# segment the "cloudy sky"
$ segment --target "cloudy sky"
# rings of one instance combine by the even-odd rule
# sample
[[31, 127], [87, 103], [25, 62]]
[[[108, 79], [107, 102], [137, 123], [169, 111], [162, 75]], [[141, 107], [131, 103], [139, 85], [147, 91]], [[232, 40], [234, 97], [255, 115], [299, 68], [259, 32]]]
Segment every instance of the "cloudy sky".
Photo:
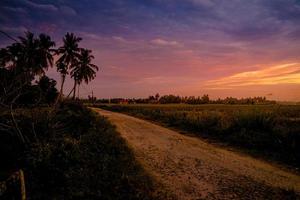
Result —
[[[61, 39], [66, 32], [72, 32], [83, 38], [82, 46], [92, 49], [96, 58], [95, 62], [100, 68], [96, 79], [88, 85], [82, 85], [80, 95], [85, 96], [93, 90], [96, 97], [144, 97], [157, 92], [161, 94], [200, 95], [207, 92], [212, 98], [230, 96], [238, 97], [249, 96], [266, 96], [271, 99], [300, 101], [300, 0], [294, 0], [51, 0], [1, 0], [0, 7], [0, 29], [15, 37], [21, 35], [26, 31], [37, 33], [43, 32], [51, 35], [57, 42], [57, 46], [61, 45]], [[4, 47], [12, 41], [0, 34], [0, 47]], [[59, 76], [53, 68], [48, 74], [59, 81]], [[66, 87], [71, 88], [70, 80]]]

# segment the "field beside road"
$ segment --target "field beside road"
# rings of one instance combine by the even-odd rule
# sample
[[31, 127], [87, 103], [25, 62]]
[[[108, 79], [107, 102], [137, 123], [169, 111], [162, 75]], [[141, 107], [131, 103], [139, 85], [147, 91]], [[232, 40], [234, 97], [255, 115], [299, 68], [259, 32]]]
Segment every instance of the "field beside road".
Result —
[[237, 148], [256, 157], [261, 157], [267, 160], [270, 160], [289, 165], [296, 169], [300, 167], [300, 106], [298, 105], [202, 105], [170, 104], [163, 105], [159, 104], [131, 104], [127, 105], [113, 104], [95, 106], [108, 110], [124, 113], [144, 119], [154, 121], [166, 126], [175, 128], [186, 133], [192, 133], [193, 135], [208, 139], [225, 145]]
[[270, 164], [239, 153], [232, 152], [214, 145], [207, 143], [199, 138], [187, 136], [144, 120], [118, 113], [95, 108], [93, 110], [106, 117], [116, 126], [118, 131], [132, 149], [136, 158], [143, 166], [146, 171], [154, 176], [178, 199], [258, 199], [295, 199], [299, 198], [300, 186], [300, 176], [291, 172], [279, 168]]

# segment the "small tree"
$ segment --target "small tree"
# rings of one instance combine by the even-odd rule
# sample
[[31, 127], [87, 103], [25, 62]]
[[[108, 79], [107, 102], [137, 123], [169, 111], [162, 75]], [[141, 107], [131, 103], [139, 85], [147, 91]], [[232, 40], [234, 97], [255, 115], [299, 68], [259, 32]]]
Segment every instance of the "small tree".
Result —
[[43, 98], [43, 103], [51, 104], [54, 103], [56, 98], [57, 98], [58, 94], [58, 92], [56, 88], [56, 81], [54, 79], [50, 79], [50, 78], [46, 76], [42, 76], [38, 83], [38, 85], [42, 94]]
[[158, 92], [155, 96], [155, 98], [158, 102], [160, 96]]
[[208, 94], [204, 94], [201, 98], [202, 103], [206, 104], [209, 103], [210, 99], [209, 101], [209, 97]]

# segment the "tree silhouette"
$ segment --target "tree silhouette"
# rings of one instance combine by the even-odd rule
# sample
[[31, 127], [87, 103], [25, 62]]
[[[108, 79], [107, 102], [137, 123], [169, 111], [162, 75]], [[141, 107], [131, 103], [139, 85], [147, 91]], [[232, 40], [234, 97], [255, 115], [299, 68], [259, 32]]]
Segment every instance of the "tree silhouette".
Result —
[[3, 74], [5, 71], [5, 75], [10, 78], [1, 78], [1, 85], [3, 89], [5, 98], [3, 98], [9, 100], [16, 99], [20, 95], [25, 87], [30, 87], [32, 81], [36, 75], [44, 75], [49, 66], [52, 66], [53, 60], [53, 54], [52, 56], [53, 49], [50, 49], [55, 46], [55, 44], [48, 35], [40, 34], [39, 37], [35, 37], [33, 33], [29, 32], [25, 32], [25, 37], [18, 37], [19, 41], [17, 41], [6, 47], [0, 50], [0, 62]]
[[40, 34], [39, 37], [39, 52], [40, 64], [43, 69], [48, 69], [49, 65], [51, 68], [53, 65], [53, 54], [51, 53], [55, 52], [55, 50], [50, 48], [55, 47], [55, 42], [53, 42], [49, 36], [45, 34]]
[[55, 80], [50, 78], [45, 75], [40, 78], [40, 79], [37, 83], [37, 84], [39, 87], [41, 94], [42, 92], [43, 101], [41, 102], [45, 103], [50, 104], [54, 103], [58, 95], [58, 92], [56, 88], [56, 82]]
[[58, 47], [57, 54], [62, 56], [56, 61], [57, 70], [61, 75], [61, 80], [62, 78], [61, 85], [59, 99], [61, 99], [63, 94], [63, 88], [66, 76], [68, 73], [68, 69], [73, 68], [76, 63], [78, 63], [78, 59], [80, 55], [80, 49], [78, 45], [81, 40], [83, 40], [79, 37], [77, 37], [72, 33], [68, 33], [64, 36], [63, 41], [63, 46], [59, 48]]
[[20, 67], [27, 72], [31, 72], [32, 76], [45, 74], [45, 70], [47, 70], [49, 66], [52, 66], [53, 61], [53, 57], [51, 52], [54, 50], [50, 49], [55, 46], [55, 43], [51, 40], [50, 36], [48, 36], [44, 34], [39, 34], [39, 38], [35, 38], [33, 33], [27, 31], [25, 37], [19, 37], [20, 42], [20, 46], [18, 43], [15, 46], [19, 52], [18, 57], [19, 55], [18, 61], [21, 63], [17, 63], [17, 67]]
[[53, 59], [53, 54], [52, 56], [53, 49], [50, 49], [55, 46], [55, 44], [48, 35], [40, 34], [38, 38], [34, 37], [34, 34], [30, 32], [25, 32], [25, 37], [19, 37], [19, 41], [14, 43], [11, 45], [1, 50], [1, 66], [13, 70], [15, 74], [23, 74], [26, 82], [30, 82], [36, 75], [43, 75], [50, 65], [52, 67]]
[[60, 93], [56, 100], [56, 104], [61, 98], [63, 93], [63, 89], [66, 77], [70, 73], [74, 81], [74, 86], [70, 93], [73, 91], [73, 98], [75, 98], [76, 91], [76, 87], [80, 85], [83, 81], [87, 83], [94, 79], [98, 70], [97, 66], [91, 63], [94, 58], [91, 50], [84, 49], [80, 48], [78, 44], [82, 39], [76, 36], [72, 33], [67, 33], [63, 38], [63, 46], [57, 49], [58, 50], [53, 49], [55, 42], [51, 40], [50, 36], [45, 34], [41, 34], [36, 38], [32, 32], [25, 32], [25, 36], [19, 37], [17, 41], [4, 48], [0, 49], [0, 79], [1, 77], [0, 86], [1, 87], [0, 94], [1, 94], [0, 101], [3, 102], [14, 102], [22, 94], [24, 97], [24, 91], [26, 90], [32, 93], [36, 91], [35, 88], [31, 88], [32, 82], [36, 76], [40, 76], [40, 81], [45, 82], [45, 72], [48, 68], [53, 66], [53, 53], [59, 56], [58, 60], [56, 62], [57, 71], [61, 74], [62, 82], [61, 81]]
[[98, 71], [98, 66], [95, 65], [90, 62], [94, 59], [94, 56], [90, 53], [92, 53], [92, 51], [87, 49], [81, 49], [81, 50], [77, 64], [73, 66], [73, 68], [71, 72], [71, 76], [74, 80], [73, 96], [73, 100], [75, 97], [77, 84], [79, 90], [79, 86], [82, 82], [83, 81], [87, 84], [92, 80], [94, 79], [96, 75], [96, 71]]

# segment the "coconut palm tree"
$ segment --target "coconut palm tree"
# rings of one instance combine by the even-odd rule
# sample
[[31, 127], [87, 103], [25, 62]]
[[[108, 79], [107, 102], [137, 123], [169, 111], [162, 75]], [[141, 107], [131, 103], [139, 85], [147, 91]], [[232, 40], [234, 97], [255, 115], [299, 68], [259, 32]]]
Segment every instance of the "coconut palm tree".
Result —
[[49, 66], [52, 66], [53, 62], [53, 58], [52, 51], [54, 50], [50, 49], [55, 46], [55, 42], [51, 40], [50, 36], [44, 34], [40, 34], [38, 38], [34, 37], [34, 34], [30, 32], [26, 32], [26, 33], [25, 37], [19, 37], [22, 52], [21, 61], [23, 62], [20, 67], [24, 68], [25, 71], [31, 71], [31, 72], [33, 76], [37, 75], [41, 75], [45, 74], [45, 70], [47, 70]]
[[53, 54], [55, 51], [55, 50], [51, 48], [55, 46], [55, 42], [51, 40], [50, 36], [49, 36], [45, 34], [40, 34], [39, 37], [39, 52], [40, 64], [43, 69], [48, 69], [49, 65], [51, 68], [53, 65]]
[[5, 91], [5, 96], [9, 99], [9, 97], [17, 97], [22, 91], [24, 87], [30, 86], [32, 81], [35, 77], [37, 75], [41, 77], [53, 62], [53, 54], [52, 56], [53, 49], [50, 49], [55, 46], [55, 44], [50, 37], [44, 34], [40, 34], [39, 37], [35, 37], [33, 33], [29, 32], [26, 32], [24, 37], [18, 37], [18, 41], [17, 41], [10, 45], [5, 48], [1, 49], [0, 54], [0, 67], [5, 69], [7, 73], [6, 78], [1, 79], [1, 83], [2, 87]]
[[94, 58], [95, 57], [91, 54], [92, 52], [93, 51], [86, 49], [81, 49], [80, 55], [77, 64], [73, 67], [71, 72], [71, 76], [74, 80], [73, 96], [73, 100], [75, 98], [76, 90], [77, 85], [79, 86], [82, 82], [83, 81], [87, 84], [92, 80], [94, 79], [96, 75], [96, 71], [98, 71], [98, 66], [95, 65], [91, 63]]
[[63, 41], [63, 46], [59, 48], [58, 49], [56, 55], [61, 55], [59, 59], [58, 59], [56, 63], [57, 67], [57, 71], [60, 72], [62, 81], [61, 82], [60, 94], [58, 98], [61, 99], [63, 94], [63, 88], [66, 76], [68, 73], [68, 69], [72, 68], [78, 61], [78, 60], [80, 53], [80, 49], [78, 45], [81, 40], [83, 40], [79, 37], [77, 37], [72, 33], [68, 33], [64, 36]]
[[21, 71], [32, 75], [35, 74], [40, 74], [43, 70], [39, 65], [37, 62], [38, 58], [37, 52], [39, 44], [37, 39], [35, 38], [33, 33], [29, 32], [25, 32], [25, 37], [19, 37], [20, 42], [12, 45], [12, 47], [15, 47], [15, 51], [21, 51], [16, 53], [18, 53], [16, 68]]
[[68, 73], [68, 69], [67, 65], [63, 62], [56, 62], [57, 71], [61, 74], [61, 85], [60, 92], [58, 96], [57, 101], [61, 99], [63, 92], [63, 88], [66, 76]]
[[53, 49], [50, 49], [55, 46], [55, 44], [50, 37], [44, 34], [40, 34], [38, 38], [34, 37], [34, 34], [30, 32], [26, 32], [24, 37], [19, 37], [19, 41], [14, 43], [6, 48], [6, 54], [4, 50], [5, 56], [5, 65], [9, 66], [5, 66], [13, 70], [18, 74], [22, 74], [26, 77], [26, 81], [29, 82], [37, 75], [43, 75], [50, 65], [52, 67], [53, 59], [53, 54], [52, 56]]

